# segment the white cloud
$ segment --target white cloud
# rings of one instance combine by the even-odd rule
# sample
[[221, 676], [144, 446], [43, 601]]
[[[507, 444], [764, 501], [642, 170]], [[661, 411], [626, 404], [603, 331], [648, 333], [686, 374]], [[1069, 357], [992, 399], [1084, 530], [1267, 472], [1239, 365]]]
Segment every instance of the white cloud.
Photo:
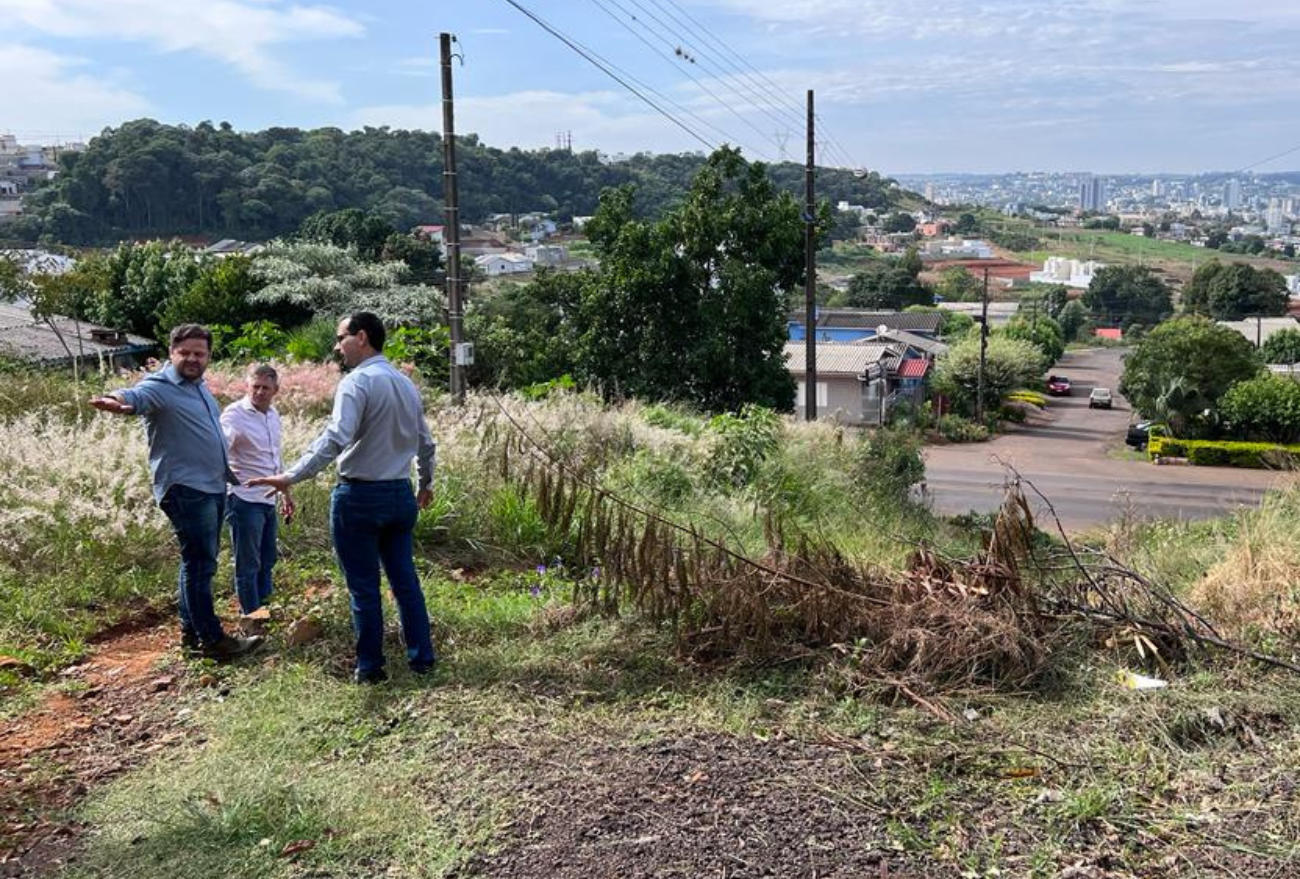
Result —
[[74, 139], [94, 134], [107, 125], [118, 125], [122, 119], [148, 114], [152, 108], [144, 97], [106, 81], [102, 75], [91, 75], [80, 71], [84, 64], [81, 60], [26, 46], [10, 44], [0, 47], [0, 81], [22, 85], [7, 90], [4, 101], [7, 121], [22, 127], [14, 133], [38, 133], [34, 140]]
[[199, 4], [161, 0], [0, 0], [0, 12], [11, 22], [54, 37], [143, 42], [165, 52], [195, 52], [229, 64], [260, 88], [285, 92], [307, 100], [338, 103], [342, 100], [338, 83], [330, 80], [300, 77], [276, 57], [276, 47], [287, 43], [361, 36], [363, 28], [359, 22], [325, 6], [284, 5], [276, 0], [216, 0]]

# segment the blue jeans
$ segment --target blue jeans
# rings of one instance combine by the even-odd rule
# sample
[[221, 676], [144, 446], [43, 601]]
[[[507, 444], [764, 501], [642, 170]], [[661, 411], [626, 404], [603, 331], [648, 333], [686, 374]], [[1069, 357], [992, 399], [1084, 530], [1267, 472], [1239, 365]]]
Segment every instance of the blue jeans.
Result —
[[357, 671], [362, 675], [380, 671], [384, 667], [382, 603], [380, 589], [380, 568], [381, 562], [398, 608], [409, 666], [418, 671], [427, 670], [436, 660], [427, 610], [413, 559], [413, 530], [418, 512], [415, 497], [408, 480], [374, 482], [343, 481], [333, 489], [331, 505], [331, 529], [337, 557], [349, 590], [356, 643]]
[[277, 559], [278, 516], [276, 503], [251, 502], [232, 494], [228, 497], [226, 519], [229, 525], [234, 553], [235, 587], [242, 613], [250, 614], [266, 603], [272, 592], [272, 571]]
[[209, 645], [217, 643], [225, 634], [214, 609], [211, 585], [217, 566], [221, 526], [226, 498], [224, 493], [212, 494], [178, 484], [170, 487], [159, 505], [170, 521], [179, 544], [181, 560], [178, 582], [178, 608], [184, 634]]

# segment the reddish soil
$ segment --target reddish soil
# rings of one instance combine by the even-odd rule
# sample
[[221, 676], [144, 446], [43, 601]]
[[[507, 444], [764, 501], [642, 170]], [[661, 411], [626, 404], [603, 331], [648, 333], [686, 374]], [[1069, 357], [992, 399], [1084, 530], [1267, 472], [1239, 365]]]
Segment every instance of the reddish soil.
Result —
[[184, 734], [176, 728], [176, 715], [165, 706], [183, 683], [178, 675], [175, 626], [151, 618], [121, 625], [102, 634], [92, 655], [85, 662], [62, 671], [61, 678], [84, 686], [48, 694], [37, 708], [0, 726], [0, 876], [25, 875], [55, 866], [66, 855], [79, 828], [68, 812], [91, 786], [123, 773]]

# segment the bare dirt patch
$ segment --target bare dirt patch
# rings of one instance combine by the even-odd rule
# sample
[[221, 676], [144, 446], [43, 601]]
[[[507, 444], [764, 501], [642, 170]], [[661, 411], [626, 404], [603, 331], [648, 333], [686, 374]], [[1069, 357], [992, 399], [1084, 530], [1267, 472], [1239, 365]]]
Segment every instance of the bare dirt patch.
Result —
[[37, 708], [0, 726], [0, 876], [25, 875], [49, 867], [65, 857], [80, 828], [68, 811], [90, 788], [128, 770], [184, 734], [175, 728], [175, 713], [164, 708], [182, 684], [178, 672], [179, 656], [174, 650], [175, 626], [158, 624], [156, 616], [115, 627], [101, 635], [91, 658], [60, 673], [71, 687], [48, 694]]
[[626, 746], [592, 742], [498, 750], [486, 758], [499, 764], [526, 805], [496, 852], [476, 858], [465, 867], [461, 876], [564, 879], [587, 879], [594, 876], [654, 877], [703, 876], [908, 877], [957, 875], [950, 867], [930, 863], [922, 870], [913, 858], [890, 847], [881, 814], [847, 802], [840, 792], [863, 784], [843, 750], [828, 746], [784, 740], [761, 741], [716, 737], [676, 738]]

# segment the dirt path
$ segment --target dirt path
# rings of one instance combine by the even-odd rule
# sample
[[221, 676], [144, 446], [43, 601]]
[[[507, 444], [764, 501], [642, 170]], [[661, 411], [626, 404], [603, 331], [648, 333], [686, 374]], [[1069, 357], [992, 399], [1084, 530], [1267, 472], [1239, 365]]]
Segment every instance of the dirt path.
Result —
[[23, 875], [53, 866], [66, 855], [79, 828], [67, 812], [92, 786], [117, 776], [185, 734], [176, 728], [176, 714], [167, 707], [181, 683], [174, 625], [162, 625], [154, 618], [118, 626], [102, 634], [92, 655], [84, 662], [64, 670], [60, 677], [70, 685], [48, 694], [38, 707], [0, 726], [0, 876]]

